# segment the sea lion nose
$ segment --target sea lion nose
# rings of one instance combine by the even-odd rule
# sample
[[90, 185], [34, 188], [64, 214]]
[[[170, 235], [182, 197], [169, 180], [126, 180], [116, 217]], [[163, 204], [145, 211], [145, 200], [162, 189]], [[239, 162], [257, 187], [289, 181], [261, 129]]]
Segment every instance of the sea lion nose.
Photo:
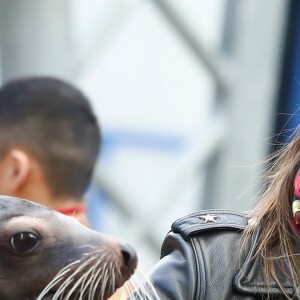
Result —
[[120, 246], [120, 249], [123, 257], [124, 265], [124, 271], [126, 272], [131, 269], [136, 267], [137, 261], [137, 255], [135, 249], [128, 244], [124, 243], [123, 242]]

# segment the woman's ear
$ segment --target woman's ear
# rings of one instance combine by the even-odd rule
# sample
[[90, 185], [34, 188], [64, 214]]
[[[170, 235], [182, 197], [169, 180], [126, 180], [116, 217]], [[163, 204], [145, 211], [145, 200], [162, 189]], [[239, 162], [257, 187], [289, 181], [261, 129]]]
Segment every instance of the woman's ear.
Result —
[[14, 195], [18, 190], [22, 188], [24, 184], [25, 184], [30, 172], [30, 158], [26, 153], [21, 150], [17, 149], [11, 149], [5, 156], [2, 161], [1, 164], [0, 181], [0, 185], [5, 192], [5, 194]]

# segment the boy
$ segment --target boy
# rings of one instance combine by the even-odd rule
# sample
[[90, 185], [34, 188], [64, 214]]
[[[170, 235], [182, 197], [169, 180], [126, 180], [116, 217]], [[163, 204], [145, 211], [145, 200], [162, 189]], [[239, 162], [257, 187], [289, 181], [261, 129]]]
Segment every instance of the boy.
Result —
[[97, 120], [87, 99], [80, 91], [73, 86], [61, 80], [48, 77], [27, 77], [10, 81], [2, 86], [0, 90], [0, 194], [24, 198], [44, 205], [75, 217], [83, 224], [87, 225], [83, 195], [90, 181], [94, 166], [98, 155], [100, 142], [100, 130]]

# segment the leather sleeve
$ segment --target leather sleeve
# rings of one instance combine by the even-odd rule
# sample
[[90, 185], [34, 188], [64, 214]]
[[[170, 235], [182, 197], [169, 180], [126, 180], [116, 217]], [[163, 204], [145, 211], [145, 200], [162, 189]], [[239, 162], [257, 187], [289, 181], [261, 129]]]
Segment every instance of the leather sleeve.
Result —
[[[172, 225], [172, 229], [165, 239], [161, 249], [161, 258], [154, 268], [150, 275], [150, 280], [153, 285], [160, 300], [191, 300], [210, 299], [214, 300], [221, 299], [243, 299], [233, 289], [233, 278], [237, 271], [239, 261], [238, 257], [240, 246], [240, 238], [241, 234], [248, 222], [247, 215], [238, 212], [234, 212], [227, 210], [203, 210], [178, 219]], [[152, 298], [157, 300], [157, 296]]]
[[181, 300], [196, 299], [194, 294], [199, 284], [199, 278], [200, 274], [196, 274], [196, 265], [194, 252], [190, 243], [182, 238], [181, 234], [170, 232], [165, 239], [162, 246], [161, 255], [161, 259], [155, 267], [150, 275], [150, 280], [156, 290], [160, 300], [168, 299], [177, 300]]

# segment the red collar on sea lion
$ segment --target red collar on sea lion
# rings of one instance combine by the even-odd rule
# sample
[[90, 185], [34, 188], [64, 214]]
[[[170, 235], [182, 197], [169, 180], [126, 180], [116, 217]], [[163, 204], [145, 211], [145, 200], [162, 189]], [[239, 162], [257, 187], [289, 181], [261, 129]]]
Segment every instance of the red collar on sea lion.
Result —
[[81, 213], [85, 213], [86, 211], [86, 206], [84, 205], [72, 205], [74, 206], [70, 206], [61, 208], [58, 208], [55, 210], [63, 214], [68, 215], [73, 215]]

